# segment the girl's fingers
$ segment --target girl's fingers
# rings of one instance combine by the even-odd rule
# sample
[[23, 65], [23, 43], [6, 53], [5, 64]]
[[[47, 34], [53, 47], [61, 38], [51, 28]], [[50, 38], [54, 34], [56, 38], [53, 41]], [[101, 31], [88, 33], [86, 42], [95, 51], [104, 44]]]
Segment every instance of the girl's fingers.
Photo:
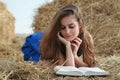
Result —
[[70, 42], [66, 40], [66, 39], [61, 36], [60, 37], [60, 32], [57, 33], [57, 34], [60, 41], [65, 45], [70, 45]]
[[72, 43], [75, 43], [78, 47], [82, 42], [83, 41], [79, 38], [77, 38], [73, 40]]
[[77, 37], [78, 38], [74, 39], [80, 43], [82, 43], [82, 40], [81, 39]]

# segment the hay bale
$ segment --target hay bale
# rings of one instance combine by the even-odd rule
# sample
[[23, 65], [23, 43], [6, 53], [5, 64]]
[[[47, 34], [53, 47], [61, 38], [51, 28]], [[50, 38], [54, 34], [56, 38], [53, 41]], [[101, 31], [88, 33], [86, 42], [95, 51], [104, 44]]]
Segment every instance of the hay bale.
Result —
[[12, 39], [15, 38], [15, 32], [14, 27], [15, 19], [11, 13], [7, 10], [7, 6], [2, 2], [0, 0], [0, 44], [6, 44], [4, 45], [9, 44], [13, 43], [12, 42]]
[[[105, 54], [107, 55], [117, 53], [117, 55], [120, 51], [120, 25], [119, 27], [120, 23], [120, 0], [114, 0], [116, 1], [110, 0], [99, 0], [101, 1], [95, 0], [54, 0], [52, 3], [46, 4], [41, 7], [38, 8], [38, 12], [37, 10], [35, 17], [34, 15], [33, 28], [34, 32], [42, 31], [45, 27], [49, 26], [49, 24], [53, 16], [58, 10], [60, 7], [65, 5], [71, 3], [78, 5], [81, 9], [82, 10], [85, 22], [85, 24], [87, 28], [93, 36], [95, 44], [95, 53], [100, 54]], [[115, 45], [116, 44], [118, 45]]]

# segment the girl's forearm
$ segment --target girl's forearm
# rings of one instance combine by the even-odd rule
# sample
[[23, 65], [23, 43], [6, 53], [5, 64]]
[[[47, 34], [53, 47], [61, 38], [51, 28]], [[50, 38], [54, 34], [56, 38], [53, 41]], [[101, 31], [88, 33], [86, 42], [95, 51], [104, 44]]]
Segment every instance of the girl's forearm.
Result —
[[65, 65], [70, 66], [75, 66], [74, 56], [73, 55], [72, 50], [70, 45], [66, 45], [66, 59], [67, 61]]
[[84, 63], [82, 59], [81, 59], [76, 55], [75, 57], [74, 55], [74, 59], [76, 66], [77, 67], [88, 67], [88, 64]]

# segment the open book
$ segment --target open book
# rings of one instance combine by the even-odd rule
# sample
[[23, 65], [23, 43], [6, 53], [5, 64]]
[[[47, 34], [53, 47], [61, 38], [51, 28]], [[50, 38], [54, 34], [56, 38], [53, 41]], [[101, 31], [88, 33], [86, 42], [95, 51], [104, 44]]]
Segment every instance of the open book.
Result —
[[77, 68], [73, 66], [56, 66], [55, 65], [54, 70], [57, 75], [71, 76], [105, 76], [109, 75], [109, 72], [106, 71], [97, 67], [81, 67]]

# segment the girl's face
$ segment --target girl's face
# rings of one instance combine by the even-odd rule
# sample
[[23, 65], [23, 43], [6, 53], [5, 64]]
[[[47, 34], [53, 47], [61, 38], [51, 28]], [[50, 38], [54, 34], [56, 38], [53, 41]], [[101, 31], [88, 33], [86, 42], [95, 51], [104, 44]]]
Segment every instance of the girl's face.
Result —
[[66, 40], [71, 41], [75, 39], [79, 34], [79, 31], [80, 27], [77, 20], [76, 19], [75, 15], [72, 15], [64, 17], [61, 21], [61, 28], [60, 32], [61, 34]]

